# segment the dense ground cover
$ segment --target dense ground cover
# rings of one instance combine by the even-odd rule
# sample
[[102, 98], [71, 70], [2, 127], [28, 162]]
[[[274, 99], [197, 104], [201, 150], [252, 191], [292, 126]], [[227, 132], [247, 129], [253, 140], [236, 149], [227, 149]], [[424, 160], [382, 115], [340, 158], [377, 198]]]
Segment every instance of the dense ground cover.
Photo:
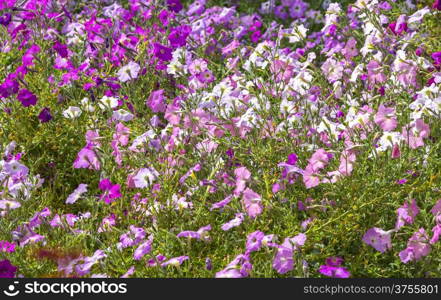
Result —
[[440, 235], [441, 231], [441, 2], [359, 0], [355, 2], [286, 0], [266, 1], [221, 1], [137, 0], [123, 1], [1, 0], [0, 11], [0, 277], [372, 277], [441, 277]]

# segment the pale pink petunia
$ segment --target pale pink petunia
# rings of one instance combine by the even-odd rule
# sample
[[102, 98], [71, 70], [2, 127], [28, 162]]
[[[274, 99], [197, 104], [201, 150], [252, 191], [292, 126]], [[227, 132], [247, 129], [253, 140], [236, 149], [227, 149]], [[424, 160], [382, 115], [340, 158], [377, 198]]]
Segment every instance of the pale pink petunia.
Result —
[[248, 188], [244, 190], [243, 195], [243, 202], [248, 215], [250, 218], [254, 218], [259, 215], [263, 212], [263, 206], [261, 202], [261, 196], [249, 188]]
[[394, 108], [390, 108], [386, 107], [382, 104], [381, 104], [376, 115], [375, 116], [375, 123], [379, 126], [385, 131], [390, 131], [394, 130], [397, 126], [397, 121]]

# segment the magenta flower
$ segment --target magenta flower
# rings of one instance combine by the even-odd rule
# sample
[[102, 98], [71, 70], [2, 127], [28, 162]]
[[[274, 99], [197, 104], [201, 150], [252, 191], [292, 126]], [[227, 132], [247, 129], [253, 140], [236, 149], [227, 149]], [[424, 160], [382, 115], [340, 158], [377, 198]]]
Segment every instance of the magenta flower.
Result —
[[10, 13], [6, 13], [0, 16], [0, 25], [2, 25], [6, 27], [9, 25], [12, 19], [12, 15]]
[[441, 10], [441, 0], [435, 0], [432, 6], [433, 9]]
[[261, 196], [252, 190], [248, 188], [243, 192], [243, 202], [248, 215], [250, 218], [254, 218], [259, 215], [263, 212], [263, 206], [261, 203]]
[[78, 275], [83, 276], [89, 273], [90, 273], [92, 267], [101, 260], [108, 256], [101, 250], [96, 250], [94, 254], [91, 256], [84, 259], [83, 263], [79, 264], [75, 266], [75, 270]]
[[362, 240], [366, 244], [371, 246], [382, 253], [386, 252], [386, 251], [392, 247], [391, 240], [390, 232], [385, 231], [380, 228], [373, 227], [375, 228], [370, 228], [364, 235]]
[[11, 243], [7, 241], [3, 240], [1, 241], [0, 242], [0, 252], [7, 253], [13, 253], [15, 250], [16, 245], [15, 243]]
[[181, 47], [186, 45], [186, 42], [187, 38], [191, 32], [192, 29], [191, 26], [186, 25], [182, 25], [172, 29], [168, 37], [170, 44], [173, 48], [176, 48]]
[[350, 273], [346, 268], [342, 267], [337, 267], [326, 265], [321, 265], [319, 271], [322, 274], [329, 277], [338, 278], [348, 278], [350, 277]]
[[0, 262], [0, 278], [14, 278], [17, 270], [17, 267], [11, 264], [12, 263], [8, 260], [6, 259], [1, 261]]
[[277, 252], [275, 257], [273, 261], [273, 268], [280, 274], [284, 274], [292, 270], [294, 265], [293, 257], [294, 251], [300, 250], [300, 247], [304, 245], [306, 241], [306, 234], [301, 233], [291, 238], [285, 238], [285, 239], [282, 245], [277, 245]]
[[20, 89], [18, 93], [17, 98], [22, 104], [25, 107], [34, 106], [37, 102], [37, 98], [33, 93], [26, 89]]
[[397, 120], [395, 114], [395, 109], [393, 108], [388, 108], [381, 104], [376, 115], [375, 116], [375, 123], [379, 126], [385, 131], [391, 131], [395, 129], [397, 125]]
[[104, 192], [100, 197], [101, 200], [104, 200], [105, 203], [110, 204], [110, 203], [116, 201], [114, 200], [121, 197], [120, 189], [120, 185], [118, 184], [112, 184], [110, 180], [106, 178], [106, 179], [101, 180], [99, 184], [99, 189], [103, 191]]
[[172, 49], [162, 45], [158, 43], [154, 43], [153, 48], [154, 46], [153, 52], [155, 57], [162, 61], [170, 61], [172, 58]]
[[406, 249], [405, 249], [399, 253], [400, 260], [404, 263], [411, 261], [419, 261], [422, 257], [426, 256], [430, 253], [431, 249], [429, 242], [429, 239], [424, 229], [425, 228], [421, 228], [415, 232], [409, 240]]
[[336, 267], [341, 266], [344, 260], [340, 257], [337, 257], [333, 256], [335, 257], [330, 257], [326, 258], [325, 263], [326, 265]]
[[319, 272], [324, 275], [329, 277], [338, 278], [346, 278], [350, 277], [350, 272], [345, 268], [340, 265], [343, 263], [343, 259], [339, 257], [331, 257], [326, 259], [325, 264], [320, 266]]
[[221, 229], [225, 231], [227, 231], [234, 227], [236, 227], [240, 225], [244, 220], [244, 214], [242, 213], [237, 213], [233, 219], [226, 223], [221, 226]]

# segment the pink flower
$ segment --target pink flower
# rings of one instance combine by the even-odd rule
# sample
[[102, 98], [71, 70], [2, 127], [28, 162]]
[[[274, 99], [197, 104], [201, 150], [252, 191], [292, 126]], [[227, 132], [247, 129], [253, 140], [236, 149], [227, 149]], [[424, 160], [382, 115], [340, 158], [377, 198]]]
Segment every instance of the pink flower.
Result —
[[319, 185], [320, 183], [320, 179], [318, 175], [311, 170], [312, 169], [307, 167], [304, 171], [303, 174], [303, 181], [307, 189], [309, 189]]
[[252, 190], [248, 188], [243, 192], [243, 202], [248, 215], [251, 218], [255, 218], [256, 216], [261, 214], [263, 210], [263, 207], [261, 203], [261, 196]]
[[410, 206], [407, 202], [403, 204], [404, 205], [397, 209], [397, 220], [396, 224], [395, 229], [399, 229], [400, 228], [406, 224], [412, 224], [420, 211], [419, 207], [418, 207], [416, 202], [413, 198]]
[[332, 157], [332, 154], [331, 154], [327, 152], [323, 149], [318, 149], [311, 157], [308, 161], [310, 165], [308, 165], [313, 172], [316, 172], [324, 168]]
[[397, 125], [397, 120], [395, 114], [395, 109], [393, 108], [388, 108], [381, 104], [376, 115], [375, 116], [375, 123], [379, 126], [385, 131], [391, 131], [395, 129]]
[[93, 151], [91, 146], [87, 146], [80, 150], [80, 151], [77, 156], [76, 160], [74, 161], [73, 166], [75, 168], [86, 168], [94, 170], [99, 170], [100, 168], [100, 162], [97, 156], [94, 151]]
[[362, 241], [371, 246], [382, 253], [386, 252], [386, 251], [392, 247], [391, 242], [390, 232], [385, 231], [380, 228], [373, 227], [375, 228], [370, 228], [364, 235]]
[[415, 232], [409, 240], [407, 246], [407, 248], [399, 253], [400, 260], [404, 263], [411, 261], [416, 261], [429, 254], [431, 250], [430, 244], [428, 242], [428, 237], [424, 229], [425, 228], [421, 228], [416, 232]]
[[236, 178], [236, 187], [234, 191], [234, 195], [237, 196], [239, 196], [242, 191], [244, 191], [244, 190], [246, 186], [246, 182], [250, 179], [251, 175], [250, 171], [245, 167], [239, 167], [234, 171]]
[[410, 148], [415, 149], [424, 146], [424, 142], [423, 139], [428, 137], [430, 133], [430, 128], [428, 124], [424, 123], [424, 121], [420, 119], [415, 120], [417, 121], [411, 123], [410, 125], [403, 127], [402, 132], [402, 134], [406, 142], [408, 142]]
[[378, 83], [382, 83], [382, 82], [386, 81], [386, 76], [382, 73], [380, 64], [375, 60], [371, 60], [366, 66], [368, 73], [368, 80], [370, 84], [371, 87]]

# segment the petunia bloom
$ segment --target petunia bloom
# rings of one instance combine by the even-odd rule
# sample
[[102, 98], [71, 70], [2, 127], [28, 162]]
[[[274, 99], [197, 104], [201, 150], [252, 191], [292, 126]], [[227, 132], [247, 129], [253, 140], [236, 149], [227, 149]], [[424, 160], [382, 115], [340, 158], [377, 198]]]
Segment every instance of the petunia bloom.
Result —
[[391, 240], [390, 232], [385, 231], [380, 228], [373, 227], [375, 228], [370, 228], [364, 235], [362, 240], [366, 244], [371, 246], [382, 253], [386, 252], [386, 251], [392, 247]]

